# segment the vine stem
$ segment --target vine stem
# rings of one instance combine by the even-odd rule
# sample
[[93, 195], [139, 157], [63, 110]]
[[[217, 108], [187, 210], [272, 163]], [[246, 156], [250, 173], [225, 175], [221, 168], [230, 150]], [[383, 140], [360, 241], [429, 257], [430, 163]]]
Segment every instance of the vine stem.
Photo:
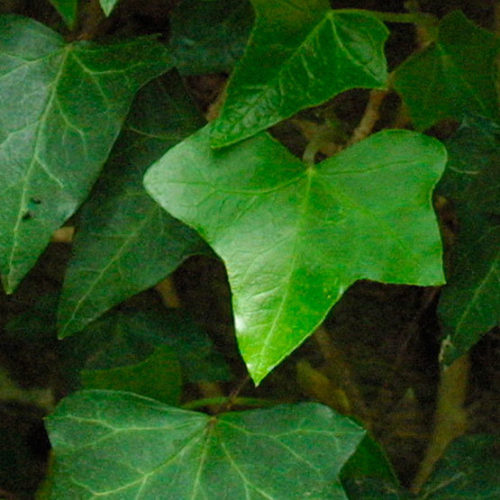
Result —
[[244, 397], [221, 396], [221, 397], [204, 398], [191, 401], [182, 405], [181, 408], [188, 410], [192, 410], [204, 407], [216, 407], [214, 406], [224, 407], [229, 403], [233, 406], [259, 407], [268, 406], [274, 406], [280, 402], [276, 401], [272, 401], [267, 399]]
[[388, 90], [372, 90], [369, 95], [369, 99], [363, 116], [348, 142], [348, 146], [359, 142], [370, 135], [380, 117], [380, 108], [383, 101], [389, 92]]
[[442, 456], [450, 442], [460, 436], [465, 432], [467, 424], [467, 413], [464, 407], [467, 391], [470, 363], [468, 353], [458, 359], [447, 368], [442, 370], [438, 390], [436, 409], [434, 420], [434, 427], [428, 447], [410, 489], [414, 493], [418, 493], [429, 477], [433, 470], [436, 463]]

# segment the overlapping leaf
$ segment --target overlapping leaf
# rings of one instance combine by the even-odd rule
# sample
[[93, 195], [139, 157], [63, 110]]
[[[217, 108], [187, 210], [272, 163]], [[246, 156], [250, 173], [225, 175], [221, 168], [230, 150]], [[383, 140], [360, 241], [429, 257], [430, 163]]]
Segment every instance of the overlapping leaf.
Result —
[[219, 0], [215, 2], [201, 2], [197, 0], [184, 0], [178, 4], [172, 13], [170, 20], [171, 24], [171, 35], [169, 47], [176, 61], [176, 66], [182, 74], [196, 74], [222, 72], [231, 70], [235, 62], [243, 53], [249, 34], [254, 17], [252, 7], [248, 0]]
[[453, 264], [449, 271], [448, 285], [443, 289], [438, 310], [443, 324], [445, 336], [442, 352], [442, 360], [448, 364], [464, 353], [478, 341], [482, 335], [499, 323], [500, 317], [500, 127], [493, 122], [479, 117], [468, 116], [453, 138], [448, 141], [449, 160], [445, 174], [439, 186], [439, 191], [453, 202], [458, 220], [458, 235], [453, 254]]
[[500, 496], [500, 483], [497, 478], [500, 470], [500, 440], [498, 436], [492, 435], [472, 435], [463, 437], [452, 443], [446, 451], [443, 457], [438, 463], [432, 475], [423, 487], [419, 497], [422, 500], [430, 499], [435, 500], [464, 499], [493, 500]]
[[5, 290], [10, 293], [32, 266], [49, 241], [52, 233], [71, 215], [86, 197], [117, 136], [136, 91], [149, 80], [167, 70], [172, 65], [167, 51], [151, 37], [105, 45], [100, 45], [84, 42], [65, 44], [62, 37], [34, 21], [16, 16], [5, 16], [0, 19], [0, 93], [3, 99], [0, 114], [0, 203], [2, 207], [0, 215], [0, 271]]
[[46, 423], [55, 452], [52, 498], [91, 498], [150, 499], [155, 498], [190, 499], [256, 499], [267, 498], [287, 500], [308, 498], [327, 499], [346, 499], [338, 478], [341, 468], [356, 449], [365, 432], [360, 426], [324, 406], [312, 403], [276, 407], [268, 410], [258, 410], [212, 416], [177, 409], [128, 393], [105, 391], [85, 391], [66, 398]]
[[265, 129], [307, 107], [318, 105], [343, 91], [357, 87], [368, 88], [383, 88], [386, 82], [386, 63], [383, 46], [389, 32], [382, 22], [368, 12], [341, 10], [331, 10], [327, 0], [251, 0], [256, 12], [256, 22], [245, 54], [237, 66], [227, 89], [227, 99], [213, 130], [211, 142], [213, 147], [221, 147], [231, 144]]
[[100, 4], [106, 16], [109, 16], [117, 4], [119, 0], [100, 0]]
[[178, 77], [172, 73], [167, 78], [152, 82], [139, 93], [123, 130], [114, 148], [105, 170], [90, 199], [83, 208], [74, 245], [74, 251], [65, 277], [59, 310], [59, 334], [64, 337], [80, 330], [107, 310], [131, 296], [153, 286], [175, 269], [187, 256], [207, 250], [195, 232], [170, 216], [148, 196], [142, 184], [142, 178], [147, 167], [173, 145], [191, 133], [204, 123], [188, 98]]
[[431, 204], [431, 192], [444, 167], [446, 156], [445, 148], [435, 139], [407, 131], [387, 131], [377, 134], [319, 165], [307, 167], [267, 134], [261, 134], [238, 145], [215, 151], [210, 148], [210, 127], [206, 127], [172, 149], [147, 172], [145, 179], [146, 188], [165, 209], [197, 230], [225, 261], [233, 296], [233, 307], [239, 347], [252, 377], [257, 383], [317, 327], [331, 307], [354, 281], [364, 278], [390, 283], [435, 285], [443, 282], [440, 237]]
[[396, 70], [394, 87], [402, 96], [408, 108], [415, 127], [420, 130], [426, 129], [441, 119], [448, 118], [462, 119], [465, 112], [477, 113], [494, 119], [499, 117], [496, 84], [496, 75], [495, 60], [500, 48], [500, 44], [493, 34], [474, 25], [461, 12], [457, 11], [449, 14], [440, 22], [438, 40], [424, 51], [413, 55]]
[[72, 28], [76, 20], [77, 11], [78, 7], [78, 0], [49, 0], [50, 2], [59, 13], [69, 28]]

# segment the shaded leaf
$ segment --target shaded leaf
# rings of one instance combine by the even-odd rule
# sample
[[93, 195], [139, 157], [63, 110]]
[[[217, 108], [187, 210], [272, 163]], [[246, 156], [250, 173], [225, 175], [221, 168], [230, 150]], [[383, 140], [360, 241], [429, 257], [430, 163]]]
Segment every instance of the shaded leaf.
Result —
[[171, 405], [177, 405], [180, 399], [182, 382], [179, 362], [170, 347], [160, 346], [155, 349], [153, 353], [143, 361], [136, 364], [107, 369], [83, 370], [81, 374], [82, 385], [86, 389], [103, 389], [127, 391], [158, 400]]
[[168, 149], [198, 128], [203, 122], [187, 95], [177, 74], [171, 74], [166, 78], [153, 81], [138, 94], [126, 123], [101, 177], [94, 190], [90, 199], [83, 207], [73, 248], [73, 256], [69, 264], [63, 287], [59, 309], [59, 336], [65, 337], [78, 331], [112, 307], [133, 295], [153, 286], [167, 276], [189, 255], [206, 252], [207, 248], [195, 232], [170, 216], [148, 196], [142, 184], [142, 179], [147, 167]]
[[182, 74], [187, 75], [230, 71], [236, 61], [243, 53], [254, 17], [253, 10], [250, 3], [246, 0], [221, 0], [214, 2], [201, 2], [197, 0], [184, 0], [173, 11], [170, 19], [171, 25], [171, 35], [169, 47], [176, 61], [176, 66]]
[[396, 70], [394, 87], [402, 96], [408, 108], [415, 127], [420, 130], [426, 129], [441, 119], [448, 118], [462, 119], [465, 112], [477, 113], [493, 118], [498, 118], [498, 98], [495, 83], [496, 79], [495, 60], [500, 44], [494, 35], [470, 22], [461, 12], [455, 11], [444, 17], [440, 23], [438, 40], [424, 51], [413, 55]]
[[433, 473], [420, 492], [419, 498], [423, 500], [429, 499], [436, 500], [471, 499], [477, 500], [488, 499], [494, 500], [500, 497], [500, 483], [498, 479], [500, 470], [500, 439], [494, 435], [470, 435], [456, 440], [449, 446], [444, 456], [438, 463]]
[[454, 261], [448, 272], [449, 277], [447, 286], [442, 291], [438, 311], [443, 325], [444, 337], [441, 356], [445, 364], [449, 364], [466, 352], [488, 331], [500, 322], [500, 188], [500, 127], [492, 121], [478, 117], [468, 116], [456, 133], [446, 144], [449, 152], [449, 161], [443, 178], [439, 185], [439, 192], [451, 200], [455, 207], [459, 228], [453, 256]]
[[345, 494], [338, 480], [340, 469], [359, 444], [365, 431], [350, 420], [321, 405], [310, 403], [281, 406], [266, 410], [257, 410], [211, 416], [177, 409], [128, 393], [105, 391], [85, 391], [66, 398], [46, 422], [56, 456], [53, 472], [53, 498], [94, 498], [96, 494], [103, 498], [165, 498], [165, 491], [171, 499], [211, 499], [268, 498], [288, 500], [310, 498], [346, 499]]
[[74, 26], [76, 19], [77, 12], [78, 6], [78, 0], [49, 0], [50, 2], [58, 12], [61, 16], [70, 29]]
[[211, 142], [213, 147], [223, 147], [253, 135], [292, 115], [302, 109], [320, 104], [343, 91], [357, 87], [370, 88], [381, 88], [385, 86], [387, 77], [383, 46], [389, 32], [382, 22], [368, 12], [343, 10], [330, 10], [328, 0], [279, 0], [271, 2], [264, 0], [251, 0], [256, 12], [256, 21], [245, 54], [236, 68], [227, 89], [227, 98], [212, 132]]
[[431, 193], [444, 167], [446, 156], [445, 148], [435, 139], [407, 131], [383, 131], [315, 166], [308, 167], [265, 133], [232, 147], [214, 151], [209, 144], [210, 128], [206, 127], [172, 149], [148, 171], [145, 177], [146, 188], [165, 209], [197, 230], [225, 262], [232, 291], [235, 323], [240, 351], [256, 384], [321, 323], [331, 307], [354, 281], [364, 278], [383, 282], [434, 285], [442, 283], [441, 242], [431, 203]]
[[119, 0], [100, 0], [100, 4], [102, 9], [106, 16], [109, 16], [114, 8], [117, 4]]
[[10, 293], [33, 265], [48, 243], [52, 234], [76, 209], [86, 197], [111, 149], [136, 91], [149, 80], [170, 68], [171, 62], [166, 49], [150, 37], [105, 45], [83, 42], [65, 43], [61, 36], [32, 20], [16, 16], [0, 17], [0, 92], [3, 98], [0, 113], [0, 160], [2, 167], [0, 174], [0, 203], [2, 207], [0, 218], [0, 272], [5, 290]]

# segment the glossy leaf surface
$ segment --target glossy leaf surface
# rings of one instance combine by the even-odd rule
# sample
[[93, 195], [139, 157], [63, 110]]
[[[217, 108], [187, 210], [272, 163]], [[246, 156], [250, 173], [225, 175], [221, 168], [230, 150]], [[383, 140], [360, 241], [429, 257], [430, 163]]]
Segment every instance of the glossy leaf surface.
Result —
[[445, 337], [442, 348], [442, 359], [447, 365], [466, 352], [488, 331], [500, 322], [500, 127], [493, 122], [482, 118], [469, 116], [447, 144], [450, 158], [438, 191], [453, 203], [458, 221], [458, 233], [454, 249], [452, 266], [449, 271], [448, 285], [443, 289], [438, 310], [444, 329]]
[[437, 42], [422, 52], [414, 54], [396, 70], [394, 87], [402, 96], [408, 108], [415, 127], [420, 130], [426, 129], [441, 119], [448, 118], [462, 119], [465, 112], [477, 113], [492, 118], [498, 118], [498, 98], [495, 83], [496, 79], [495, 60], [499, 50], [500, 44], [493, 34], [474, 25], [458, 10], [444, 17], [439, 26], [439, 33]]
[[318, 105], [343, 91], [357, 87], [370, 88], [381, 88], [385, 86], [387, 77], [386, 64], [383, 48], [388, 32], [384, 24], [372, 15], [360, 11], [330, 10], [328, 0], [279, 0], [271, 2], [264, 0], [251, 0], [256, 12], [256, 20], [246, 52], [237, 66], [228, 86], [225, 104], [213, 130], [211, 142], [213, 147], [222, 147], [248, 137], [271, 126], [304, 108]]
[[233, 296], [233, 308], [239, 347], [252, 377], [256, 383], [293, 350], [321, 323], [331, 307], [354, 281], [364, 278], [389, 283], [435, 285], [444, 282], [441, 261], [441, 242], [431, 203], [431, 192], [443, 170], [446, 159], [445, 148], [435, 139], [407, 131], [384, 131], [315, 166], [307, 167], [267, 134], [261, 134], [238, 145], [220, 150], [212, 150], [209, 143], [210, 129], [206, 127], [172, 149], [147, 172], [145, 179], [146, 188], [165, 209], [198, 231], [225, 262]]
[[100, 5], [106, 16], [110, 15], [112, 11], [118, 3], [119, 0], [100, 0]]
[[169, 46], [173, 56], [176, 60], [176, 66], [183, 75], [224, 72], [229, 72], [236, 61], [243, 53], [254, 18], [253, 10], [249, 1], [245, 0], [220, 0], [213, 2], [201, 2], [197, 0], [183, 0], [173, 11], [171, 17], [171, 36]]
[[100, 179], [89, 201], [83, 206], [73, 249], [73, 256], [69, 264], [63, 288], [59, 310], [59, 335], [65, 337], [80, 330], [107, 310], [133, 295], [153, 286], [169, 274], [189, 255], [206, 251], [206, 247], [195, 232], [170, 216], [148, 196], [141, 181], [147, 167], [168, 149], [198, 128], [203, 122], [187, 95], [178, 76], [172, 74], [148, 84], [138, 95], [126, 123]]
[[355, 423], [324, 406], [312, 403], [276, 407], [268, 410], [256, 410], [212, 416], [178, 409], [128, 393], [105, 391], [86, 391], [67, 397], [47, 421], [50, 438], [55, 450], [52, 494], [54, 498], [103, 498], [140, 499], [163, 498], [182, 499], [258, 499], [267, 498], [287, 500], [308, 498], [327, 499], [346, 499], [345, 494], [338, 480], [340, 469], [363, 438], [365, 431]]
[[77, 11], [78, 7], [78, 0], [49, 0], [50, 2], [62, 17], [69, 28], [72, 28], [76, 20]]
[[116, 138], [136, 91], [149, 80], [167, 70], [172, 65], [165, 48], [150, 37], [107, 45], [99, 45], [87, 42], [65, 43], [61, 36], [32, 20], [16, 16], [5, 16], [0, 19], [0, 93], [3, 99], [0, 111], [0, 202], [2, 209], [0, 216], [0, 272], [5, 290], [10, 293], [33, 265], [48, 243], [53, 232], [70, 216], [87, 196]]
[[440, 500], [461, 499], [494, 500], [500, 496], [500, 484], [498, 476], [500, 469], [500, 440], [498, 435], [470, 435], [458, 439], [449, 446], [442, 459], [438, 462], [432, 475], [423, 487], [419, 496], [420, 500]]

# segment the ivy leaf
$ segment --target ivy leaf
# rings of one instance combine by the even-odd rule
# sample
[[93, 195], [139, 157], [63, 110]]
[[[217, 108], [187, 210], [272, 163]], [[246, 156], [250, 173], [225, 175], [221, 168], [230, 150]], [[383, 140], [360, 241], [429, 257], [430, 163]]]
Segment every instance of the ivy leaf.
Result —
[[253, 135], [292, 115], [302, 109], [320, 104], [343, 91], [357, 87], [370, 88], [383, 88], [387, 81], [386, 63], [383, 46], [388, 34], [387, 27], [373, 15], [367, 12], [343, 10], [330, 10], [328, 0], [279, 0], [271, 2], [264, 0], [251, 0], [256, 12], [256, 22], [245, 54], [237, 66], [228, 86], [226, 102], [212, 131], [212, 147], [223, 147]]
[[498, 118], [498, 97], [495, 83], [496, 79], [495, 61], [500, 45], [494, 35], [470, 22], [461, 12], [455, 11], [444, 17], [440, 23], [438, 38], [434, 44], [422, 52], [413, 55], [396, 70], [394, 87], [402, 96], [408, 108], [415, 127], [420, 130], [426, 129], [441, 119], [448, 118], [462, 119], [465, 112], [477, 113], [492, 118]]
[[480, 117], [468, 116], [456, 133], [446, 144], [449, 152], [449, 161], [443, 178], [439, 185], [439, 192], [451, 200], [454, 204], [459, 225], [458, 235], [454, 250], [454, 262], [449, 272], [448, 284], [442, 291], [438, 310], [446, 337], [443, 342], [441, 356], [444, 363], [449, 364], [466, 352], [488, 331], [500, 322], [500, 197], [499, 193], [500, 165], [500, 127], [489, 120]]
[[104, 389], [128, 391], [176, 406], [180, 400], [182, 382], [179, 362], [173, 351], [168, 346], [160, 346], [155, 349], [153, 353], [144, 360], [138, 363], [104, 369], [83, 370], [81, 374], [82, 386], [87, 389]]
[[195, 232], [170, 216], [148, 196], [142, 184], [142, 178], [148, 166], [164, 154], [167, 149], [197, 129], [203, 122], [187, 95], [177, 74], [170, 74], [167, 78], [153, 81], [138, 94], [126, 123], [103, 173], [90, 199], [83, 207], [74, 244], [73, 256], [68, 267], [63, 287], [59, 309], [59, 336], [65, 337], [80, 330], [107, 310], [133, 295], [153, 286], [175, 269], [189, 255], [206, 252], [207, 248]]
[[236, 331], [240, 350], [253, 379], [257, 383], [304, 340], [322, 321], [331, 307], [354, 281], [364, 278], [389, 283], [435, 285], [444, 282], [441, 261], [441, 241], [431, 203], [431, 193], [445, 165], [446, 150], [436, 139], [406, 131], [384, 131], [317, 165], [307, 167], [267, 134], [262, 134], [233, 147], [215, 151], [210, 148], [210, 128], [206, 127], [172, 149], [148, 171], [145, 177], [146, 190], [169, 212], [197, 230], [225, 262], [232, 291]]
[[58, 12], [61, 16], [69, 28], [72, 29], [74, 26], [76, 19], [77, 12], [78, 6], [78, 0], [49, 0], [50, 2]]
[[0, 271], [5, 290], [10, 294], [35, 262], [48, 243], [52, 234], [76, 209], [86, 197], [118, 134], [133, 97], [137, 90], [149, 80], [170, 68], [171, 62], [166, 49], [152, 38], [148, 37], [106, 45], [99, 45], [88, 42], [77, 42], [66, 44], [61, 36], [32, 20], [16, 16], [5, 16], [0, 19], [0, 93], [4, 100], [0, 112], [0, 159], [2, 166], [0, 174], [0, 202], [2, 209], [0, 220]]
[[201, 2], [197, 0], [183, 0], [173, 11], [170, 19], [171, 27], [171, 35], [169, 47], [176, 61], [176, 66], [183, 75], [211, 73], [230, 71], [236, 61], [243, 53], [254, 18], [253, 10], [250, 3], [246, 0], [219, 0], [215, 2]]
[[100, 4], [102, 9], [106, 16], [109, 16], [114, 8], [117, 4], [119, 0], [100, 0]]
[[48, 431], [55, 453], [52, 482], [54, 498], [128, 498], [164, 498], [167, 490], [169, 498], [215, 499], [268, 498], [287, 500], [309, 498], [346, 499], [338, 478], [341, 467], [355, 450], [365, 433], [363, 429], [346, 417], [337, 414], [327, 407], [312, 403], [279, 406], [271, 409], [249, 411], [212, 416], [178, 409], [133, 394], [108, 391], [86, 391], [67, 397], [47, 420]]
[[472, 435], [460, 438], [453, 442], [446, 451], [444, 456], [438, 463], [433, 473], [420, 492], [419, 499], [424, 500], [430, 499], [435, 500], [468, 499], [482, 500], [500, 498], [500, 484], [498, 480], [498, 473], [500, 469], [500, 439], [494, 435]]

